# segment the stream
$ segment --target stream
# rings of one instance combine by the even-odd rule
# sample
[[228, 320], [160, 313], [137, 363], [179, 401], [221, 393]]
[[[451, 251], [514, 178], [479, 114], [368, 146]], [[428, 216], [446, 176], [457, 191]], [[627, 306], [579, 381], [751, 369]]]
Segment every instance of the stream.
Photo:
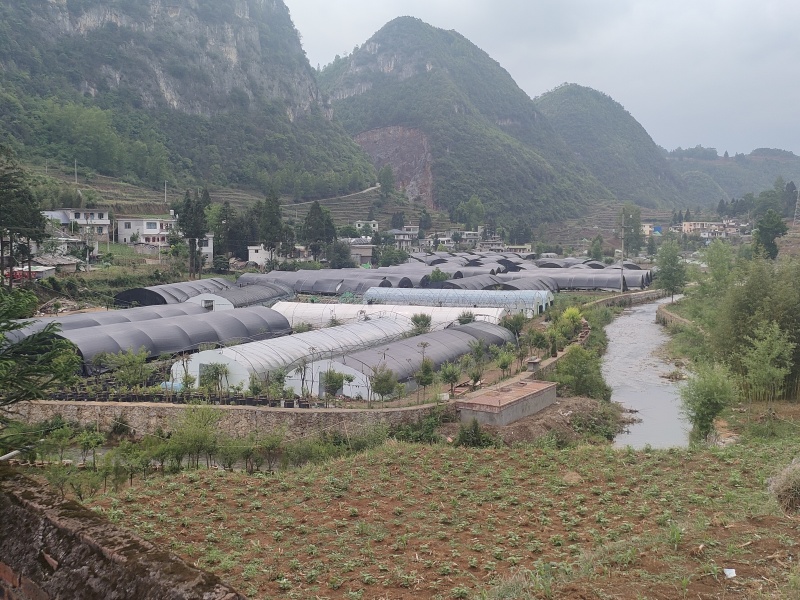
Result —
[[613, 390], [612, 400], [636, 412], [632, 415], [641, 421], [628, 426], [628, 431], [617, 436], [614, 443], [618, 447], [630, 446], [636, 449], [641, 449], [648, 445], [654, 448], [684, 447], [688, 445], [690, 425], [680, 413], [679, 385], [660, 376], [675, 370], [672, 365], [662, 360], [655, 352], [668, 341], [668, 336], [660, 325], [655, 322], [656, 309], [660, 304], [669, 303], [670, 299], [666, 298], [655, 302], [631, 307], [627, 309], [610, 324], [606, 328], [609, 344], [601, 365], [604, 377]]

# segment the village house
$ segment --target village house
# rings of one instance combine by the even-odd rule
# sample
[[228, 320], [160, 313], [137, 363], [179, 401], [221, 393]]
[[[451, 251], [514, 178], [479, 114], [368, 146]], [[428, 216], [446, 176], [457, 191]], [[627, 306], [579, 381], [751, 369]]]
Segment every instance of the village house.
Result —
[[79, 234], [90, 245], [94, 242], [108, 242], [111, 229], [111, 220], [109, 210], [105, 208], [86, 209], [82, 208], [65, 208], [61, 209], [41, 211], [43, 215], [48, 219], [57, 221], [69, 231]]

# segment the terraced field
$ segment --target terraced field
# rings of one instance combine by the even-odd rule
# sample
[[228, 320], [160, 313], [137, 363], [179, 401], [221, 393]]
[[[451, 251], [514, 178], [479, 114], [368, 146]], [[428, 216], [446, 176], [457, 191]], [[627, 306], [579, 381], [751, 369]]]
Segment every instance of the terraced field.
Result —
[[[84, 191], [91, 190], [99, 196], [103, 205], [110, 207], [116, 214], [165, 214], [172, 204], [182, 199], [184, 191], [168, 187], [165, 200], [164, 189], [157, 190], [126, 183], [118, 179], [93, 174], [89, 179], [79, 176], [77, 186], [71, 174], [49, 169], [46, 176], [56, 180], [68, 187]], [[319, 200], [320, 204], [330, 211], [337, 226], [342, 226], [367, 217], [371, 207], [379, 197], [379, 188], [373, 187], [358, 193]], [[417, 224], [423, 206], [406, 201], [390, 201], [377, 205], [374, 214], [383, 229], [388, 228], [392, 215], [399, 211], [404, 211], [406, 224]], [[264, 197], [259, 192], [232, 188], [214, 188], [209, 191], [214, 202], [229, 201], [234, 208], [241, 209], [251, 205]], [[298, 222], [303, 220], [313, 201], [293, 202], [288, 199], [282, 199], [284, 218]], [[434, 229], [443, 230], [450, 226], [448, 215], [432, 211]], [[45, 167], [27, 167], [32, 174], [45, 177]]]

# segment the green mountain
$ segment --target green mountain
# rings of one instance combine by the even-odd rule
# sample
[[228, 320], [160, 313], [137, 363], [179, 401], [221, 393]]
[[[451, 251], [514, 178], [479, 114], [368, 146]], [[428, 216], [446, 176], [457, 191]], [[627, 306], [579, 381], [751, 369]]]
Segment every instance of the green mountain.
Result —
[[535, 99], [536, 106], [548, 119], [587, 169], [615, 194], [618, 200], [655, 208], [684, 206], [689, 186], [671, 167], [660, 149], [645, 130], [624, 107], [602, 92], [575, 84], [565, 84]]
[[688, 149], [675, 149], [668, 154], [670, 164], [675, 171], [683, 174], [684, 178], [702, 176], [712, 180], [719, 188], [718, 198], [728, 201], [734, 198], [740, 198], [749, 193], [757, 194], [764, 190], [771, 189], [778, 178], [800, 184], [800, 158], [790, 151], [762, 148], [754, 150], [748, 154], [737, 154], [732, 157], [725, 155], [719, 156], [715, 148], [697, 147]]
[[281, 0], [172, 0], [167, 3], [139, 0], [4, 0], [0, 5], [0, 134], [26, 160], [47, 159], [50, 164], [78, 165], [79, 169], [162, 187], [166, 179], [180, 187], [200, 183], [248, 187], [263, 192], [273, 189], [300, 199], [323, 197], [364, 189], [376, 176], [367, 156], [330, 117], [330, 110], [321, 103], [316, 81], [286, 7]]
[[573, 154], [540, 111], [499, 64], [457, 32], [437, 29], [409, 16], [392, 20], [352, 54], [325, 67], [319, 75], [320, 89], [329, 97], [336, 117], [371, 155], [377, 167], [391, 163], [397, 181], [411, 198], [446, 209], [455, 218], [459, 204], [476, 194], [485, 206], [489, 220], [508, 227], [522, 223], [532, 224], [574, 216], [596, 200], [614, 197], [595, 177], [574, 159]]

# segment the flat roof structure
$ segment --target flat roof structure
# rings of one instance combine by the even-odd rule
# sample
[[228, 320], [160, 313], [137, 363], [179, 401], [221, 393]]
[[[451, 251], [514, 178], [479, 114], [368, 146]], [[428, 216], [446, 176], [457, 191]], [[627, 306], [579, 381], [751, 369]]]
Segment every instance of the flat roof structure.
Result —
[[482, 424], [498, 426], [504, 426], [536, 413], [556, 402], [556, 383], [530, 379], [526, 379], [508, 383], [496, 389], [489, 390], [477, 396], [456, 402], [455, 406], [460, 413], [462, 422], [467, 422], [475, 419]]

